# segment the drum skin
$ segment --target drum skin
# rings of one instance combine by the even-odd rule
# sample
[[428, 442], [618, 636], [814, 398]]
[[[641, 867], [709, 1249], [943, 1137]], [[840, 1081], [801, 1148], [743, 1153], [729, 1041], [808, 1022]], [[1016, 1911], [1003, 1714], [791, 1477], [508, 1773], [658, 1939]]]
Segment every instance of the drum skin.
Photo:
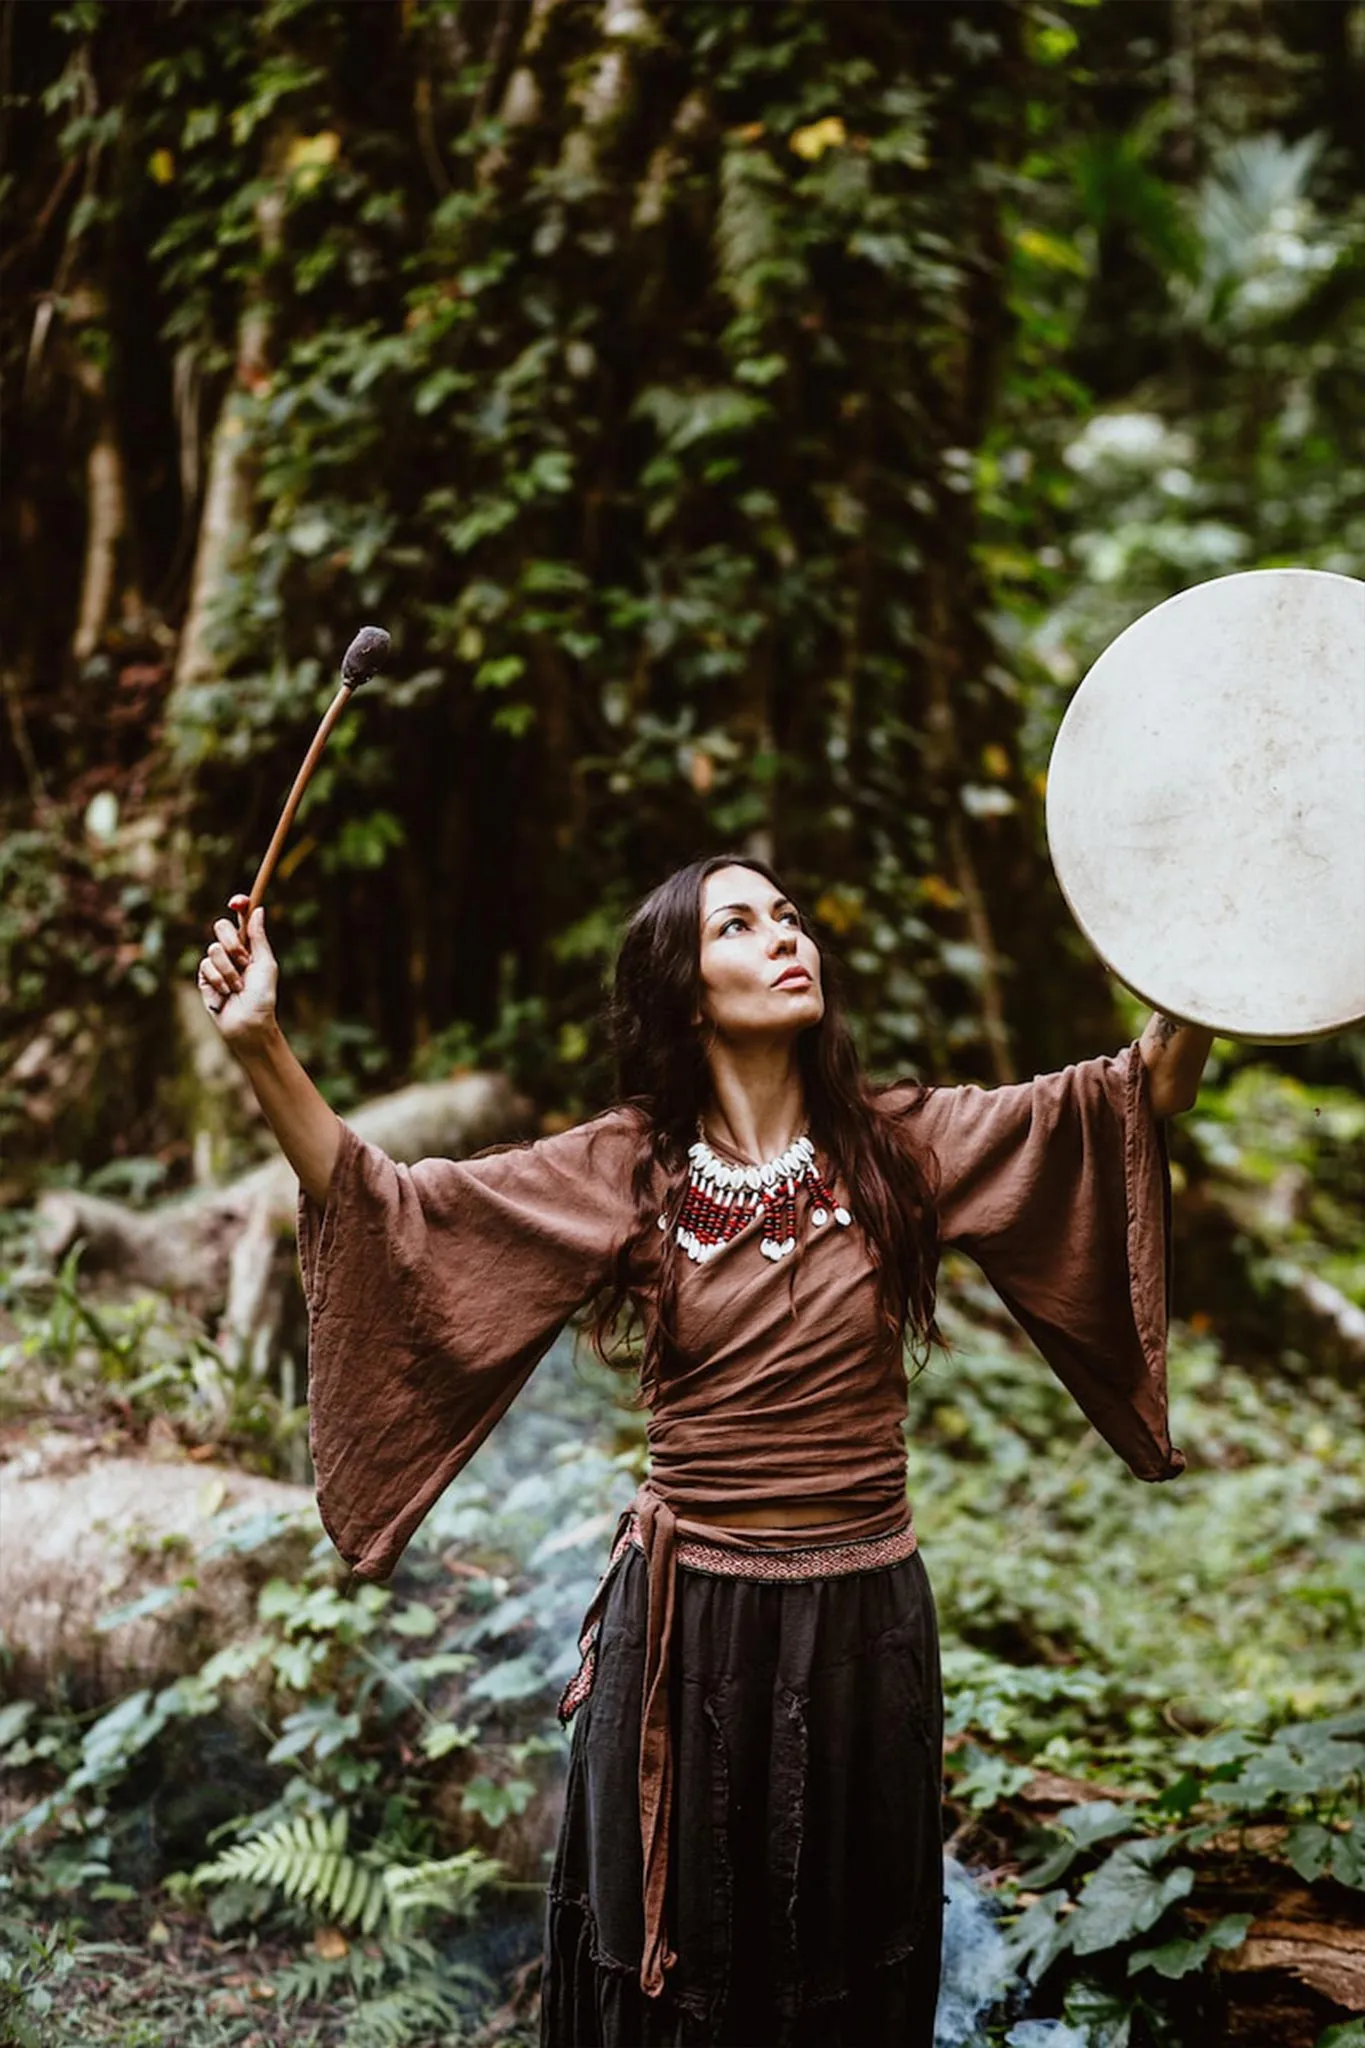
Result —
[[1057, 734], [1046, 783], [1049, 851], [1066, 901], [1089, 942], [1125, 984], [1156, 1009], [1235, 1039], [1284, 1043], [1327, 1035], [1365, 1021], [1365, 583], [1326, 571], [1287, 568], [1244, 572], [1199, 585], [1160, 604], [1124, 631], [1096, 662], [1075, 693]]

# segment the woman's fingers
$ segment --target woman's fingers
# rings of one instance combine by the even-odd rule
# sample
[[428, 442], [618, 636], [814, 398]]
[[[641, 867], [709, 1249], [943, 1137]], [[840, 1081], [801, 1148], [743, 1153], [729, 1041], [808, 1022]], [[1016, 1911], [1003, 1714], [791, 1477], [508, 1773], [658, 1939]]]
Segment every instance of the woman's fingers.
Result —
[[238, 928], [229, 919], [221, 918], [215, 921], [214, 929], [216, 936], [231, 959], [241, 966], [245, 966], [249, 959], [249, 948]]
[[[258, 907], [247, 930], [228, 916], [214, 921], [214, 934], [199, 964], [197, 980], [202, 999], [224, 1033], [237, 1046], [246, 1034], [268, 1027], [273, 1016], [276, 964], [265, 930], [264, 911]], [[231, 897], [228, 910], [239, 914], [246, 911], [250, 900], [244, 893]]]
[[241, 974], [227, 947], [215, 940], [209, 947], [209, 959], [227, 986], [237, 990], [241, 986]]

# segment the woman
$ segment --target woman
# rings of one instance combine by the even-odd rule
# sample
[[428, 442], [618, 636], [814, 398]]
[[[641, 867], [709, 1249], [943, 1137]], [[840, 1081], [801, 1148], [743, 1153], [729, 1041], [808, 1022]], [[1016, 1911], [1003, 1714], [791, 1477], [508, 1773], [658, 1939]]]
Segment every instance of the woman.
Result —
[[224, 918], [199, 970], [200, 987], [300, 1179], [299, 1243], [310, 1316], [311, 1429], [321, 1514], [339, 1550], [363, 1577], [385, 1577], [435, 1499], [476, 1450], [571, 1313], [593, 1301], [598, 1342], [633, 1313], [649, 1417], [650, 1474], [622, 1523], [561, 1711], [576, 1717], [563, 1824], [549, 1894], [542, 2036], [549, 2048], [856, 2048], [932, 2044], [942, 1919], [941, 1698], [934, 1607], [905, 1502], [905, 1353], [930, 1341], [939, 1244], [970, 1253], [1097, 1428], [1141, 1478], [1165, 1479], [1183, 1468], [1168, 1436], [1165, 1383], [1168, 1181], [1159, 1119], [1192, 1103], [1210, 1040], [1205, 1032], [1155, 1017], [1138, 1045], [1011, 1088], [872, 1088], [863, 1080], [816, 940], [768, 867], [736, 855], [689, 865], [640, 905], [621, 947], [614, 1003], [622, 1105], [573, 1131], [471, 1160], [398, 1166], [335, 1118], [290, 1052], [275, 1019], [276, 967], [258, 910], [245, 938]]

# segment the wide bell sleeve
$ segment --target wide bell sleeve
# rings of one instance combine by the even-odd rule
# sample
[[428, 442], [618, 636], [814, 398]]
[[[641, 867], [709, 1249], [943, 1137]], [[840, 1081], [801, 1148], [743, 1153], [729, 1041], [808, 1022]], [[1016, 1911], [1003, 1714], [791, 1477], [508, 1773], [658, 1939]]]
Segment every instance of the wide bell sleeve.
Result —
[[620, 1251], [637, 1229], [633, 1173], [645, 1142], [640, 1118], [620, 1109], [554, 1137], [465, 1160], [431, 1159], [400, 1165], [345, 1124], [324, 1207], [300, 1191], [297, 1240], [309, 1320], [310, 1437], [320, 1518], [337, 1549], [362, 1578], [386, 1578], [417, 1526], [498, 1421], [569, 1317], [611, 1278]]
[[941, 1243], [961, 1249], [975, 1262], [1093, 1425], [1139, 1478], [1160, 1481], [1180, 1474], [1186, 1461], [1170, 1441], [1166, 1370], [1170, 1275], [1171, 1199], [1164, 1127], [1152, 1110], [1147, 1070], [1136, 1042], [1115, 1055], [1091, 1059], [1023, 1083], [991, 1089], [969, 1086], [926, 1089], [908, 1112], [938, 1161]]

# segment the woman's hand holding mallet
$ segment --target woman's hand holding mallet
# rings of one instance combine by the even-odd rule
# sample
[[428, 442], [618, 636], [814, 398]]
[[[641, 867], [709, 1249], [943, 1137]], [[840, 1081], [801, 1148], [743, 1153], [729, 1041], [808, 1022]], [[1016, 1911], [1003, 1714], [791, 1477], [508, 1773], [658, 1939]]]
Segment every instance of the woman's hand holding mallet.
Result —
[[198, 967], [198, 984], [204, 1003], [224, 1041], [239, 1055], [268, 1037], [274, 1025], [278, 974], [277, 962], [265, 932], [265, 911], [259, 906], [250, 911], [248, 896], [237, 893], [228, 903], [238, 922], [224, 916], [214, 923], [215, 935]]
[[[242, 924], [224, 916], [215, 922], [215, 936], [198, 968], [198, 987], [219, 1032], [242, 1067], [262, 1109], [303, 1188], [320, 1205], [325, 1203], [340, 1141], [340, 1124], [286, 1042], [276, 1017], [277, 964], [265, 932], [264, 911], [258, 906]], [[228, 906], [240, 922], [249, 908], [249, 897], [239, 893]]]
[[277, 963], [266, 935], [261, 900], [306, 787], [329, 734], [351, 693], [384, 666], [390, 649], [390, 636], [380, 628], [366, 627], [356, 636], [343, 659], [341, 686], [325, 714], [294, 783], [249, 895], [235, 894], [228, 903], [238, 922], [222, 917], [215, 922], [214, 937], [199, 964], [197, 982], [202, 999], [219, 1032], [245, 1070], [259, 1102], [304, 1190], [320, 1205], [325, 1203], [340, 1141], [340, 1124], [287, 1044], [276, 1017]]
[[[197, 981], [207, 1008], [227, 1040], [261, 1028], [259, 1002], [266, 985], [263, 973], [243, 982], [253, 953], [256, 915], [305, 790], [331, 732], [351, 694], [385, 666], [391, 647], [390, 635], [380, 627], [363, 627], [349, 646], [342, 662], [340, 687], [324, 715], [292, 787], [248, 896], [234, 896], [229, 903], [238, 916], [238, 936], [247, 942], [230, 952], [224, 936], [226, 919], [215, 924], [216, 941], [202, 960]], [[258, 934], [269, 970], [269, 1023], [273, 1018], [276, 967], [260, 920]], [[229, 999], [241, 993], [248, 999], [228, 1012]]]

